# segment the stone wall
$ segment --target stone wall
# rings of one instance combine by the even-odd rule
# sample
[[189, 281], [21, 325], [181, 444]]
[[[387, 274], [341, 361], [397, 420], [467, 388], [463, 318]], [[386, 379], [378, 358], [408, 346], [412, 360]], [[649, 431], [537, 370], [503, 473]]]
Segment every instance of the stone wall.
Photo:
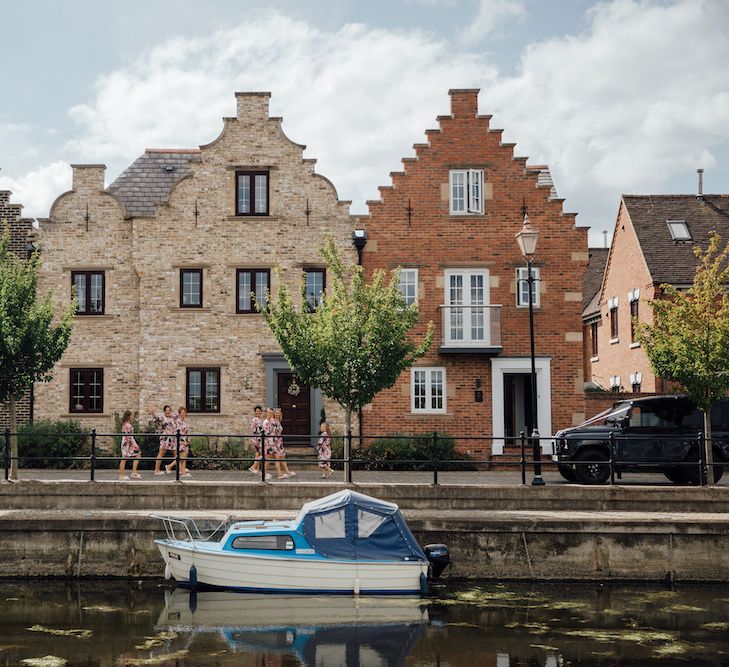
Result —
[[[0, 234], [4, 233], [6, 224], [10, 235], [10, 249], [21, 258], [25, 259], [28, 252], [27, 248], [28, 236], [32, 228], [32, 219], [21, 217], [22, 205], [10, 202], [11, 191], [0, 191]], [[32, 419], [32, 394], [29, 393], [16, 403], [16, 418], [18, 426], [25, 424]], [[0, 404], [0, 431], [9, 428], [9, 416], [6, 405]]]
[[[315, 160], [303, 158], [304, 146], [291, 142], [282, 131], [281, 119], [268, 116], [269, 93], [237, 93], [237, 116], [225, 119], [220, 137], [196, 150], [148, 150], [143, 157], [146, 171], [132, 167], [104, 191], [104, 166], [86, 165], [74, 167], [74, 189], [58, 198], [40, 233], [43, 257], [42, 291], [52, 289], [61, 303], [69, 302], [71, 271], [82, 268], [106, 271], [106, 311], [103, 316], [77, 316], [71, 345], [57, 367], [55, 382], [37, 389], [36, 414], [56, 418], [68, 412], [70, 367], [104, 367], [104, 413], [75, 415], [90, 427], [113, 428], [113, 414], [128, 408], [143, 414], [148, 406], [185, 405], [187, 367], [220, 367], [221, 376], [221, 412], [189, 415], [189, 426], [196, 433], [246, 433], [255, 405], [268, 403], [264, 354], [280, 352], [260, 314], [236, 314], [236, 269], [269, 268], [274, 295], [282, 278], [297, 295], [303, 268], [324, 266], [318, 249], [331, 236], [346, 263], [353, 264], [356, 256], [351, 244], [352, 222], [347, 201], [340, 201], [330, 181], [314, 172]], [[255, 217], [235, 215], [235, 170], [269, 172], [270, 215]], [[200, 308], [180, 308], [180, 269], [201, 269], [203, 277], [203, 302]], [[329, 400], [323, 403], [328, 418], [341, 433], [343, 420], [341, 410]]]

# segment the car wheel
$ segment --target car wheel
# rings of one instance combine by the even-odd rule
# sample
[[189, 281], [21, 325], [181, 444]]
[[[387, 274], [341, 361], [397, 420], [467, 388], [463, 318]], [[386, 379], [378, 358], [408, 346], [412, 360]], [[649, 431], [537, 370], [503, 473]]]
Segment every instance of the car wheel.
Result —
[[577, 480], [574, 469], [570, 466], [565, 464], [558, 464], [558, 470], [561, 475], [566, 481], [571, 482], [576, 482]]
[[[686, 476], [689, 483], [697, 486], [701, 484], [701, 479], [700, 481], [698, 466], [690, 466], [685, 469]], [[724, 466], [719, 464], [714, 464], [714, 483], [718, 483], [722, 476], [723, 476]]]
[[576, 480], [582, 484], [602, 484], [606, 482], [610, 475], [610, 468], [607, 462], [607, 457], [605, 453], [595, 450], [588, 450], [580, 453], [577, 457], [577, 461], [584, 463], [575, 466], [575, 472]]
[[686, 469], [679, 467], [672, 467], [664, 470], [664, 473], [668, 480], [676, 484], [688, 484], [688, 478], [686, 473]]

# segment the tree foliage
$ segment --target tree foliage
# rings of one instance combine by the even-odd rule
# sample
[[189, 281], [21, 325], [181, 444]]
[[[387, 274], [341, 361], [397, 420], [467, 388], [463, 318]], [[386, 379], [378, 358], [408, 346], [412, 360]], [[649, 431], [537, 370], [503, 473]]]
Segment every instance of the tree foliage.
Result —
[[704, 413], [705, 434], [707, 439], [707, 463], [712, 463], [710, 440], [711, 436], [710, 413], [712, 402], [725, 397], [729, 388], [729, 294], [726, 289], [729, 282], [729, 243], [722, 249], [720, 236], [713, 231], [706, 251], [697, 246], [694, 251], [698, 263], [692, 287], [684, 291], [667, 284], [661, 286], [665, 297], [649, 302], [653, 310], [653, 324], [638, 323], [638, 340], [644, 348], [655, 374], [665, 379], [677, 382], [684, 388], [688, 396]]
[[393, 385], [401, 373], [426, 353], [432, 341], [434, 326], [431, 321], [419, 345], [408, 336], [418, 321], [418, 309], [415, 304], [406, 307], [398, 288], [398, 277], [396, 273], [388, 280], [384, 270], [375, 271], [370, 284], [366, 282], [362, 267], [345, 268], [332, 242], [329, 238], [320, 251], [327, 265], [329, 290], [313, 313], [306, 306], [305, 284], [302, 279], [300, 295], [302, 307], [297, 307], [287, 285], [279, 279], [278, 300], [270, 300], [263, 314], [292, 369], [302, 381], [320, 389], [324, 395], [335, 401], [345, 409], [348, 429], [352, 412], [371, 402], [377, 393]]
[[[50, 293], [39, 301], [36, 291], [40, 258], [36, 252], [28, 260], [22, 260], [10, 250], [10, 236], [6, 229], [0, 238], [0, 403], [9, 403], [11, 432], [16, 430], [15, 403], [28, 391], [34, 382], [45, 382], [52, 379], [51, 370], [67, 347], [70, 338], [75, 302], [65, 309], [58, 322], [54, 324], [55, 310]], [[13, 456], [17, 456], [17, 439], [13, 437]], [[15, 478], [17, 461], [13, 461], [13, 474]]]

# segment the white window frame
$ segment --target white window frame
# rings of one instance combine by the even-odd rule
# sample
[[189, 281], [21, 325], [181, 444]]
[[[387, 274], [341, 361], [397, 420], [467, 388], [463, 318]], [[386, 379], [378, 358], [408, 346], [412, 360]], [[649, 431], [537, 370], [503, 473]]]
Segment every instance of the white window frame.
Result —
[[[527, 282], [528, 272], [527, 267], [517, 267], [516, 272], [516, 305], [521, 308], [529, 306], [527, 287], [522, 294], [522, 286]], [[540, 290], [539, 285], [540, 275], [540, 271], [539, 267], [532, 267], [532, 272], [534, 279], [533, 288], [533, 308], [540, 308]], [[526, 299], [522, 303], [522, 296]]]
[[[443, 319], [444, 333], [444, 345], [456, 347], [481, 347], [490, 345], [491, 339], [490, 295], [490, 274], [488, 269], [447, 269], [444, 273], [444, 297], [445, 315]], [[464, 303], [460, 304], [452, 304], [450, 296], [450, 279], [454, 274], [463, 276], [462, 287], [463, 295], [468, 295], [468, 299], [463, 299]], [[470, 278], [474, 275], [481, 275], [483, 279], [483, 304], [472, 304], [470, 297]], [[452, 314], [456, 315], [454, 309], [461, 305], [463, 338], [452, 338], [453, 324]], [[479, 327], [478, 314], [473, 308], [483, 306], [482, 316], [480, 324], [484, 332], [484, 336], [481, 340], [472, 338], [471, 331], [475, 323]]]
[[[406, 307], [413, 303], [418, 305], [418, 283], [419, 277], [417, 268], [400, 268], [399, 273], [399, 279], [398, 288], [405, 301]], [[403, 277], [406, 276], [412, 276], [412, 283], [414, 287], [414, 294], [413, 301], [409, 302], [403, 288]]]
[[[449, 210], [451, 215], [459, 215], [480, 214], [484, 214], [484, 172], [480, 169], [458, 169], [460, 170], [449, 170]], [[464, 208], [456, 208], [454, 205], [454, 181], [457, 176], [463, 176], [463, 181], [464, 193], [463, 204]]]
[[[411, 368], [411, 383], [410, 387], [411, 401], [411, 412], [415, 414], [441, 414], [446, 412], [447, 406], [447, 379], [445, 367], [431, 367], [417, 366]], [[425, 398], [426, 408], [416, 408], [415, 401], [415, 374], [425, 372]], [[433, 373], [442, 372], [442, 407], [433, 409], [432, 405], [433, 395], [432, 391], [433, 387]]]
[[685, 220], [678, 220], [668, 219], [666, 222], [673, 241], [692, 241], [692, 235]]

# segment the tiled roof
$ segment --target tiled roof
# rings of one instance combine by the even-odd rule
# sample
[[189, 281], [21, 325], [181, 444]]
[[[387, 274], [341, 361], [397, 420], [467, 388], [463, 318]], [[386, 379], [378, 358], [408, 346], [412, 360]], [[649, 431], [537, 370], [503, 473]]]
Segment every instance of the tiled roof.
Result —
[[174, 184], [191, 173], [190, 162], [199, 162], [201, 158], [199, 149], [148, 149], [136, 160], [106, 189], [122, 201], [130, 217], [149, 217], [155, 215], [155, 204], [166, 201]]
[[[694, 195], [622, 195], [633, 226], [654, 283], [688, 284], [693, 282], [696, 264], [693, 248], [695, 244], [706, 248], [711, 230], [717, 230], [725, 244], [729, 239], [729, 195], [704, 195], [702, 202]], [[689, 241], [673, 241], [666, 220], [684, 220], [693, 239]]]
[[538, 186], [550, 186], [550, 199], [557, 199], [558, 197], [556, 189], [554, 185], [550, 170], [547, 165], [528, 165], [527, 169], [538, 171]]
[[[590, 248], [588, 265], [584, 274], [583, 279], [582, 293], [583, 299], [583, 316], [590, 315], [595, 311], [599, 310], [599, 293], [602, 282], [604, 270], [609, 250], [608, 248]], [[597, 301], [595, 298], [597, 294]]]

